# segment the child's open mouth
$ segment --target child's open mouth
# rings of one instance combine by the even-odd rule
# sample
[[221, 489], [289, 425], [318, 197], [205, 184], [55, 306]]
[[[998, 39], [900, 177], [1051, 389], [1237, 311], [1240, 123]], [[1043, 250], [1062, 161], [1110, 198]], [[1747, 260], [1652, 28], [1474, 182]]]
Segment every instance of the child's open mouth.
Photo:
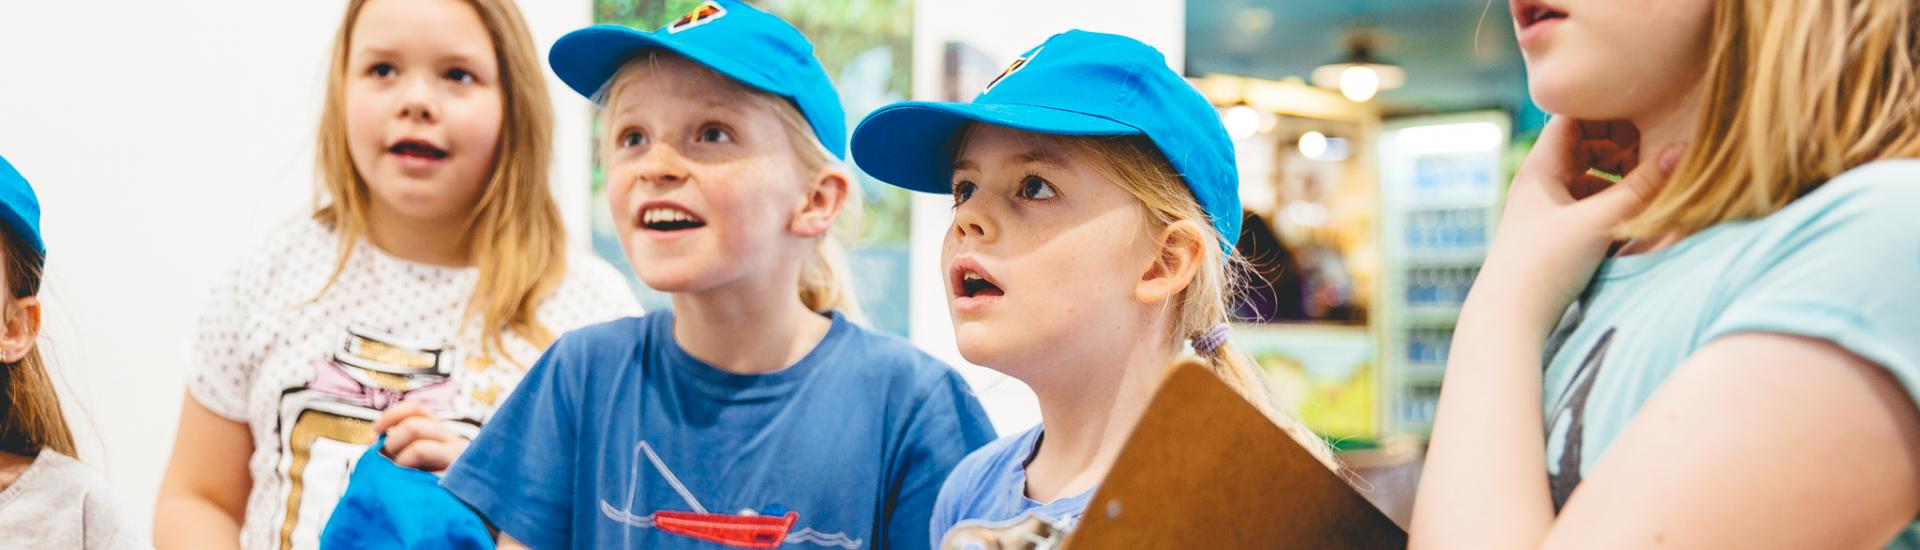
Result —
[[964, 297], [1001, 296], [1005, 293], [997, 286], [980, 275], [969, 271], [962, 274], [959, 287], [959, 296]]
[[432, 161], [445, 159], [448, 155], [446, 151], [424, 140], [412, 139], [407, 139], [390, 146], [389, 153], [407, 159]]
[[950, 288], [953, 294], [952, 304], [956, 312], [963, 313], [977, 311], [995, 303], [1006, 294], [1000, 285], [979, 262], [969, 257], [961, 257], [953, 260], [950, 270]]
[[1568, 18], [1568, 13], [1538, 0], [1510, 0], [1510, 8], [1516, 23], [1518, 35], [1517, 39], [1523, 49], [1527, 48], [1541, 40], [1544, 34], [1558, 23]]
[[1517, 40], [1524, 51], [1540, 41], [1547, 32], [1569, 17], [1568, 13], [1537, 0], [1511, 0], [1510, 6], [1518, 31]]
[[1521, 28], [1524, 29], [1544, 21], [1555, 20], [1566, 18], [1566, 14], [1544, 5], [1528, 3], [1523, 5], [1522, 10], [1517, 13]]
[[649, 231], [672, 232], [689, 230], [703, 227], [707, 224], [695, 214], [676, 206], [661, 205], [645, 207], [641, 210], [638, 218], [640, 227]]

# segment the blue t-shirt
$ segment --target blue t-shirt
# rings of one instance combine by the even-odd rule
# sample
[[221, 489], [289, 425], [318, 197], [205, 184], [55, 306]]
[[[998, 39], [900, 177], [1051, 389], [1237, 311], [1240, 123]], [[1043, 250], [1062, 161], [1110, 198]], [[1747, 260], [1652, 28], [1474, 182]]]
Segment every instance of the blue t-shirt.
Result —
[[957, 531], [966, 531], [966, 536], [956, 536], [956, 540], [1002, 539], [1021, 540], [1045, 539], [1060, 531], [1071, 530], [1098, 487], [1044, 504], [1026, 497], [1026, 467], [1033, 457], [1043, 435], [1043, 426], [1036, 426], [1023, 433], [998, 439], [970, 454], [955, 467], [940, 490], [933, 511], [929, 534], [932, 548], [939, 548], [944, 538]]
[[[1891, 372], [1911, 395], [1920, 395], [1920, 214], [1920, 160], [1874, 162], [1842, 174], [1775, 213], [1760, 219], [1719, 224], [1662, 250], [1604, 261], [1584, 297], [1569, 312], [1548, 343], [1544, 411], [1548, 420], [1547, 461], [1554, 504], [1558, 510], [1655, 391], [1693, 354], [1722, 336], [1758, 332], [1796, 335], [1828, 341]], [[1915, 549], [1915, 523], [1894, 546]]]
[[562, 337], [547, 351], [441, 482], [508, 535], [533, 548], [911, 548], [923, 545], [934, 496], [949, 470], [971, 450], [994, 438], [992, 427], [967, 385], [953, 370], [896, 337], [868, 331], [833, 313], [830, 331], [810, 353], [786, 369], [759, 375], [732, 374], [699, 361], [681, 348], [672, 337], [673, 312], [665, 311], [581, 328]]

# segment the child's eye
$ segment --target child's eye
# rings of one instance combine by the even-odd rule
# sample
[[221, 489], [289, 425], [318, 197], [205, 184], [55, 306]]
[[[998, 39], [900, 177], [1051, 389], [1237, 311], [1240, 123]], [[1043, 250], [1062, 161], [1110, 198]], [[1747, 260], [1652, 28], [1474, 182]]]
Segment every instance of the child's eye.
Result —
[[954, 201], [954, 205], [957, 206], [969, 200], [977, 189], [977, 185], [970, 181], [963, 180], [955, 183], [952, 190]]
[[383, 78], [393, 76], [397, 71], [394, 66], [388, 63], [378, 63], [369, 68], [368, 74], [376, 77]]
[[1056, 191], [1052, 185], [1038, 176], [1030, 175], [1023, 179], [1019, 191], [1019, 197], [1031, 200], [1042, 200], [1051, 199], [1056, 195]]
[[462, 69], [455, 68], [447, 71], [444, 75], [446, 79], [464, 84], [471, 84], [476, 82], [476, 78], [472, 73]]
[[722, 127], [716, 126], [707, 126], [700, 131], [699, 136], [699, 141], [703, 142], [724, 143], [732, 143], [734, 140], [730, 133]]
[[645, 135], [641, 132], [637, 130], [628, 130], [621, 134], [618, 140], [619, 148], [629, 148], [644, 145], [646, 141]]

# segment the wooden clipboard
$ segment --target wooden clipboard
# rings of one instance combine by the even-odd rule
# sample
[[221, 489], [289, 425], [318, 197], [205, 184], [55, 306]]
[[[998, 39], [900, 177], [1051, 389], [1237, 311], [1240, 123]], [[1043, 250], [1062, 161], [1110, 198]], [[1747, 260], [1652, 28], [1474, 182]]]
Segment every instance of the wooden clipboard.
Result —
[[1405, 549], [1407, 534], [1337, 474], [1331, 471], [1202, 364], [1189, 359], [1172, 368], [1062, 549], [1073, 550], [1177, 548], [1185, 549], [1286, 548], [1341, 549]]

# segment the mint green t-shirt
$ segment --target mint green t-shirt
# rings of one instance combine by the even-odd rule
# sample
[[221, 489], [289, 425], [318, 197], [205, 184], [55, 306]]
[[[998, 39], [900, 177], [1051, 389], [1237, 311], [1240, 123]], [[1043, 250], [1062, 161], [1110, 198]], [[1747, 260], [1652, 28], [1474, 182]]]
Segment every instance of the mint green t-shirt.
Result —
[[[1642, 406], [1687, 358], [1718, 338], [1739, 333], [1780, 333], [1826, 340], [1893, 373], [1909, 394], [1920, 395], [1920, 159], [1870, 163], [1842, 174], [1774, 214], [1755, 220], [1719, 224], [1663, 250], [1604, 261], [1583, 298], [1568, 313], [1547, 343], [1544, 382], [1548, 469], [1556, 511]], [[1917, 522], [1890, 547], [1920, 548]]]

